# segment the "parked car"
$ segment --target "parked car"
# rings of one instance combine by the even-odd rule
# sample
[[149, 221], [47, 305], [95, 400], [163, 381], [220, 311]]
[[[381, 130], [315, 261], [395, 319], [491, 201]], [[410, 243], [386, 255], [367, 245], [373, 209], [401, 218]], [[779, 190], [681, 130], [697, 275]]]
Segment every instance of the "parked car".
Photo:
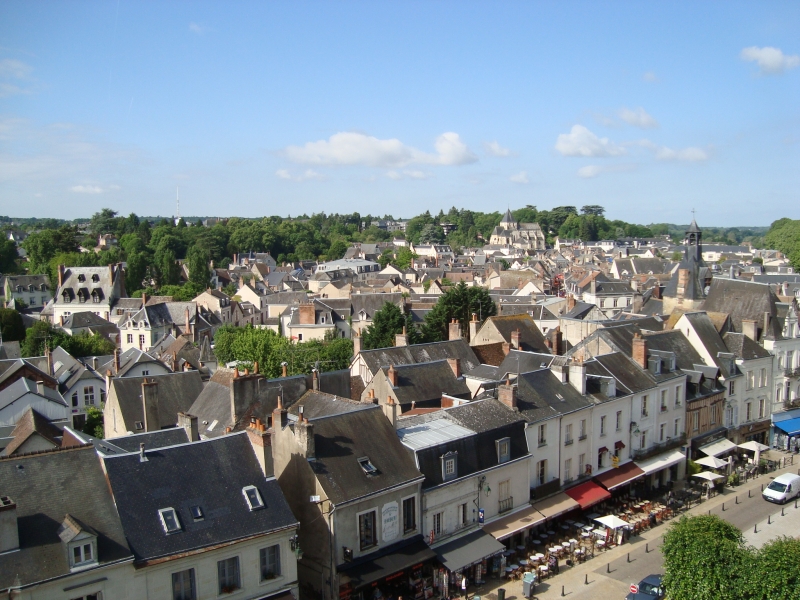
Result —
[[631, 592], [626, 596], [626, 600], [662, 600], [665, 596], [665, 591], [662, 582], [662, 575], [658, 574], [651, 574], [640, 581], [638, 585], [638, 593]]
[[800, 476], [790, 473], [786, 473], [775, 478], [761, 494], [765, 500], [782, 504], [794, 498], [800, 497]]

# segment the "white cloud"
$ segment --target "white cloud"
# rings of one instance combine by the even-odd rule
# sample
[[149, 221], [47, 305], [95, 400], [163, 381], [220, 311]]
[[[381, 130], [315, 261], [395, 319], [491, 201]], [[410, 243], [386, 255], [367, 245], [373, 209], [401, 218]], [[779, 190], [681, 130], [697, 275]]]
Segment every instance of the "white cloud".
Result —
[[276, 171], [276, 176], [282, 179], [292, 179], [292, 177], [288, 170], [284, 169], [278, 169], [280, 170]]
[[529, 180], [526, 171], [523, 170], [516, 174], [513, 175], [508, 179], [512, 182], [522, 184], [528, 184]]
[[436, 154], [427, 153], [406, 145], [396, 138], [383, 140], [357, 132], [341, 132], [333, 135], [327, 140], [322, 140], [307, 143], [303, 146], [288, 146], [283, 153], [291, 161], [302, 164], [327, 165], [354, 165], [397, 168], [417, 164], [442, 165], [462, 165], [477, 161], [477, 157], [460, 138], [457, 133], [447, 132], [437, 137], [435, 144]]
[[211, 29], [199, 23], [194, 22], [190, 22], [189, 26], [189, 30], [194, 33], [198, 35], [203, 35]]
[[692, 162], [698, 162], [707, 160], [709, 156], [707, 152], [700, 148], [694, 147], [689, 147], [684, 149], [674, 150], [667, 147], [661, 147], [656, 152], [656, 158], [660, 160], [672, 160]]
[[586, 165], [588, 166], [581, 167], [578, 171], [578, 176], [582, 178], [593, 178], [599, 175], [603, 170], [602, 166], [594, 165]]
[[402, 174], [396, 171], [392, 170], [386, 173], [386, 175], [389, 179], [396, 180], [400, 180], [403, 178]]
[[289, 180], [298, 182], [310, 180], [323, 180], [324, 176], [310, 169], [308, 169], [300, 175], [293, 175], [286, 169], [278, 169], [275, 174], [279, 179]]
[[655, 128], [659, 126], [657, 120], [647, 113], [643, 108], [631, 109], [624, 107], [620, 109], [618, 114], [621, 119], [630, 125], [644, 129]]
[[650, 71], [643, 73], [642, 79], [647, 82], [655, 82], [659, 81], [658, 78], [654, 72]]
[[750, 62], [757, 62], [761, 74], [780, 74], [787, 70], [800, 66], [800, 56], [796, 55], [785, 55], [780, 49], [772, 47], [766, 47], [760, 48], [755, 46], [751, 46], [743, 49], [740, 54], [741, 59]]
[[119, 185], [109, 185], [108, 187], [104, 188], [98, 185], [76, 185], [69, 188], [74, 193], [90, 194], [94, 195], [98, 194], [102, 194], [111, 191], [117, 191], [121, 189]]
[[601, 157], [622, 155], [626, 153], [625, 148], [619, 146], [609, 141], [609, 138], [600, 138], [585, 127], [581, 125], [574, 125], [569, 134], [560, 134], [557, 139], [555, 149], [564, 156], [583, 157]]
[[510, 149], [502, 147], [496, 140], [491, 142], [484, 142], [484, 148], [487, 154], [497, 157], [507, 157], [511, 155]]
[[23, 62], [15, 59], [2, 59], [0, 62], [0, 77], [8, 77], [18, 79], [23, 79], [28, 76], [32, 69], [30, 66]]
[[395, 181], [405, 179], [423, 180], [428, 179], [433, 176], [425, 171], [417, 170], [404, 170], [402, 173], [395, 170], [391, 170], [386, 173], [386, 177]]
[[3, 98], [21, 94], [27, 94], [31, 93], [31, 91], [12, 84], [4, 83], [0, 83], [0, 98]]

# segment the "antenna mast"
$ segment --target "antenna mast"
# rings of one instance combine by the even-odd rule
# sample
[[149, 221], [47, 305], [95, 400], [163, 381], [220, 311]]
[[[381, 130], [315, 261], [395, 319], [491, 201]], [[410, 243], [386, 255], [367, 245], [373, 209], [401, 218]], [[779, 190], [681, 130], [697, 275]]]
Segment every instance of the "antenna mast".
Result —
[[180, 219], [180, 211], [179, 192], [179, 186], [176, 186], [176, 223], [181, 220]]

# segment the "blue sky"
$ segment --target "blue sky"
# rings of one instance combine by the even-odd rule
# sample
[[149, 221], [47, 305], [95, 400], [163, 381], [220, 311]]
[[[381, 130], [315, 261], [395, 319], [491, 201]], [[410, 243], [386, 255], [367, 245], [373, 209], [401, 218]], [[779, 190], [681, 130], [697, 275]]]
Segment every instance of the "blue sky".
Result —
[[527, 206], [603, 204], [609, 217], [640, 223], [689, 221], [694, 207], [700, 225], [766, 225], [783, 215], [800, 219], [800, 2], [133, 2], [3, 2], [0, 6], [0, 215], [77, 218], [107, 206], [124, 213], [173, 215], [179, 185], [182, 215], [252, 216], [352, 211], [401, 217], [455, 207], [486, 211]]

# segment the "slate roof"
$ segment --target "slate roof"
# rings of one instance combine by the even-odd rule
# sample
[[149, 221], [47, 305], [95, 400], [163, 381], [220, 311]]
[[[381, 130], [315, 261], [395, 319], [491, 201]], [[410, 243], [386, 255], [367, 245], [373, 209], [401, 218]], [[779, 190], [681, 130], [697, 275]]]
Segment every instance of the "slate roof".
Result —
[[520, 349], [535, 352], [549, 352], [544, 342], [544, 338], [532, 317], [527, 314], [516, 314], [518, 315], [496, 316], [492, 316], [487, 319], [497, 330], [506, 342], [511, 342], [513, 332], [519, 329], [520, 335]]
[[739, 333], [728, 332], [723, 335], [724, 342], [729, 352], [734, 354], [738, 359], [749, 360], [764, 358], [771, 356], [770, 352], [765, 349], [760, 345], [743, 334]]
[[27, 585], [70, 574], [68, 555], [58, 533], [59, 529], [67, 514], [89, 525], [98, 535], [97, 546], [100, 565], [122, 560], [132, 557], [96, 452], [92, 446], [0, 459], [0, 483], [2, 495], [10, 497], [17, 505], [17, 523], [21, 550], [0, 555], [0, 590], [16, 585]]
[[[60, 440], [63, 432], [45, 417], [31, 407], [28, 407], [16, 424], [12, 433], [12, 439], [4, 449], [3, 454], [7, 456], [11, 455], [31, 436], [36, 433], [44, 438], [56, 447], [60, 446]], [[2, 486], [0, 486], [0, 493], [2, 490]]]
[[[398, 439], [394, 428], [378, 406], [309, 420], [313, 426], [315, 450], [315, 460], [309, 463], [326, 495], [336, 505], [392, 487], [410, 483], [422, 477], [410, 455], [406, 452]], [[357, 462], [360, 457], [368, 457], [379, 473], [368, 476]]]
[[[133, 430], [135, 421], [144, 421], [143, 405], [141, 397], [142, 389], [142, 383], [145, 381], [158, 383], [158, 402], [159, 428], [176, 425], [178, 412], [188, 412], [191, 405], [200, 394], [203, 387], [199, 371], [187, 371], [162, 375], [141, 377], [124, 377], [111, 379], [111, 387], [116, 396], [125, 425], [129, 430]], [[110, 389], [107, 396], [112, 395]]]
[[[409, 405], [413, 402], [417, 403], [440, 400], [443, 393], [444, 394], [465, 398], [470, 398], [470, 391], [463, 378], [456, 378], [447, 360], [429, 362], [407, 365], [399, 365], [394, 368], [397, 374], [397, 386], [392, 387], [398, 401], [402, 405]], [[388, 373], [388, 367], [382, 367], [384, 374]]]
[[[215, 439], [146, 451], [147, 461], [141, 462], [138, 453], [105, 457], [104, 462], [126, 537], [138, 562], [214, 546], [298, 525], [275, 478], [265, 479], [246, 433], [242, 432]], [[157, 510], [168, 507], [175, 508], [182, 528], [180, 532], [166, 535]], [[265, 504], [265, 509], [250, 511], [241, 489], [251, 485], [257, 488]], [[192, 506], [200, 506], [204, 515], [203, 520], [195, 521], [190, 511]]]
[[521, 415], [531, 422], [535, 422], [589, 407], [592, 403], [569, 383], [562, 383], [557, 375], [550, 370], [546, 369], [522, 374], [517, 381], [517, 406]]
[[66, 329], [87, 328], [91, 328], [101, 330], [118, 330], [117, 325], [109, 321], [104, 319], [92, 312], [86, 311], [76, 312], [64, 318], [64, 324], [59, 326]]
[[597, 306], [593, 304], [582, 302], [576, 302], [575, 306], [572, 309], [562, 316], [563, 318], [572, 319], [578, 319], [582, 320], [586, 318], [592, 310], [597, 308]]
[[141, 433], [102, 440], [109, 443], [125, 452], [139, 452], [140, 448], [140, 444], [144, 443], [147, 450], [166, 447], [188, 443], [189, 441], [186, 431], [183, 427], [174, 427], [156, 431]]
[[731, 352], [719, 334], [714, 324], [705, 312], [692, 312], [683, 315], [691, 324], [701, 343], [708, 351], [714, 361], [715, 365], [720, 368], [724, 377], [730, 377], [738, 374], [738, 372], [730, 373], [728, 369], [728, 365], [726, 361], [720, 360], [719, 353], [728, 354]]
[[563, 357], [559, 357], [555, 356], [550, 353], [544, 353], [524, 352], [515, 350], [511, 350], [497, 369], [496, 373], [498, 378], [506, 378], [509, 374], [514, 375], [518, 373], [525, 373], [547, 368], [554, 364], [566, 364], [567, 360]]
[[22, 377], [0, 391], [0, 409], [7, 407], [26, 394], [31, 393], [39, 395], [59, 405], [67, 406], [67, 402], [63, 398], [59, 392], [45, 386], [40, 394], [36, 381]]
[[308, 419], [339, 414], [353, 411], [366, 409], [375, 406], [370, 402], [364, 402], [313, 390], [308, 390], [300, 399], [290, 406], [288, 410], [289, 414], [298, 417], [302, 408], [304, 417]]
[[460, 358], [462, 371], [469, 370], [481, 364], [472, 349], [464, 339], [418, 344], [401, 347], [384, 348], [372, 350], [362, 350], [360, 355], [374, 375], [383, 366], [395, 365], [394, 366], [427, 362], [449, 358]]
[[729, 314], [735, 332], [742, 333], [742, 319], [755, 319], [759, 331], [763, 326], [764, 314], [768, 313], [773, 317], [770, 321], [771, 330], [761, 333], [762, 339], [766, 336], [771, 339], [782, 339], [782, 334], [778, 319], [776, 319], [778, 299], [768, 284], [753, 283], [737, 279], [724, 279], [714, 278], [712, 282], [707, 296], [702, 306], [703, 310], [725, 313]]

